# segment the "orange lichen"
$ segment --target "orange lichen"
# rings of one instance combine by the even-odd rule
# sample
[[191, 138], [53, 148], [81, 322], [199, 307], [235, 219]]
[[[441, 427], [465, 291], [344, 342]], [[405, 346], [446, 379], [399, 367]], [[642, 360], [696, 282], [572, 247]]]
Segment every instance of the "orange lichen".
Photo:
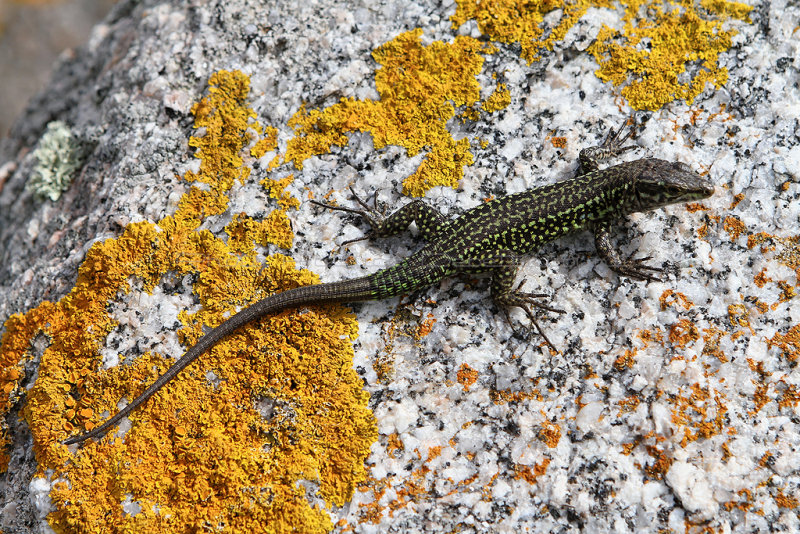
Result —
[[[742, 498], [737, 501], [728, 501], [722, 504], [724, 508], [729, 511], [734, 509], [738, 509], [745, 512], [752, 511], [754, 507], [752, 490], [746, 489], [742, 489], [737, 492], [737, 495]], [[759, 510], [755, 510], [757, 514]]]
[[390, 457], [395, 455], [396, 452], [401, 452], [405, 450], [405, 447], [399, 435], [395, 432], [387, 436], [387, 444], [386, 449], [387, 453]]
[[779, 303], [784, 302], [791, 300], [797, 296], [797, 292], [795, 286], [785, 281], [778, 281], [777, 284], [781, 291], [777, 302], [772, 305], [776, 307]]
[[725, 331], [715, 328], [707, 328], [703, 330], [703, 337], [704, 345], [702, 350], [702, 354], [712, 356], [716, 358], [722, 363], [729, 361], [728, 356], [724, 353], [720, 347], [720, 342], [725, 334]]
[[[476, 79], [484, 62], [482, 55], [493, 51], [490, 47], [471, 37], [457, 36], [451, 44], [437, 41], [425, 47], [421, 42], [422, 31], [417, 29], [402, 34], [377, 48], [371, 55], [380, 66], [375, 75], [375, 85], [381, 99], [376, 101], [345, 98], [324, 110], [307, 110], [303, 106], [288, 123], [295, 131], [295, 137], [288, 142], [284, 160], [300, 169], [307, 158], [328, 152], [333, 145], [344, 146], [348, 143], [347, 132], [371, 132], [376, 150], [391, 144], [404, 147], [411, 158], [424, 149], [428, 150], [418, 170], [404, 180], [404, 195], [421, 196], [432, 187], [440, 185], [455, 187], [462, 176], [464, 166], [473, 163], [469, 139], [455, 140], [447, 130], [446, 123], [455, 116], [456, 107], [469, 107], [478, 103], [480, 87]], [[493, 107], [498, 109], [502, 95], [493, 100]]]
[[489, 392], [490, 399], [496, 404], [501, 404], [524, 401], [527, 400], [536, 400], [541, 401], [543, 397], [541, 393], [535, 390], [530, 392], [503, 390], [494, 390], [494, 389]]
[[639, 395], [632, 395], [618, 401], [620, 408], [620, 413], [623, 413], [635, 411], [639, 405], [642, 399]]
[[800, 325], [796, 325], [788, 329], [785, 334], [778, 332], [771, 338], [766, 341], [770, 347], [776, 347], [781, 350], [781, 355], [789, 361], [794, 362], [800, 361]]
[[797, 509], [800, 505], [800, 501], [798, 501], [798, 498], [790, 493], [789, 495], [784, 494], [783, 489], [779, 489], [775, 497], [775, 501], [777, 505], [783, 508], [793, 509]]
[[359, 510], [360, 522], [365, 524], [367, 523], [378, 524], [382, 517], [385, 507], [381, 503], [387, 491], [390, 487], [391, 480], [389, 478], [377, 479], [373, 477], [369, 477], [359, 485], [358, 490], [363, 493], [371, 493], [373, 498], [371, 502], [359, 503]]
[[734, 195], [733, 199], [729, 207], [729, 210], [733, 210], [742, 200], [744, 200], [745, 196], [742, 192], [738, 194]]
[[418, 339], [424, 338], [430, 334], [432, 330], [437, 321], [433, 315], [429, 313], [426, 319], [422, 320], [420, 323], [415, 336]]
[[[100, 370], [99, 355], [108, 334], [119, 326], [108, 310], [123, 295], [135, 290], [151, 292], [165, 277], [190, 277], [201, 308], [196, 313], [179, 312], [178, 340], [189, 346], [201, 336], [203, 325], [215, 326], [238, 308], [274, 292], [318, 282], [315, 274], [296, 269], [291, 259], [276, 254], [259, 263], [253, 246], [273, 240], [275, 220], [258, 223], [239, 213], [227, 226], [228, 242], [198, 228], [204, 218], [227, 211], [227, 191], [250, 175], [240, 154], [261, 130], [246, 102], [249, 81], [242, 73], [222, 71], [211, 77], [208, 95], [193, 108], [197, 125], [205, 127], [205, 136], [189, 140], [201, 161], [199, 173], [187, 173], [186, 180], [207, 183], [207, 191], [192, 187], [179, 203], [178, 211], [155, 224], [144, 222], [129, 224], [118, 238], [96, 243], [87, 253], [74, 288], [57, 303], [46, 302], [31, 311], [9, 318], [0, 348], [4, 401], [13, 395], [21, 364], [29, 355], [33, 338], [41, 332], [50, 339], [23, 412], [32, 432], [40, 475], [53, 479], [51, 525], [58, 532], [172, 532], [210, 528], [236, 532], [298, 529], [323, 533], [331, 528], [330, 516], [322, 506], [309, 503], [318, 496], [327, 507], [344, 505], [365, 475], [363, 461], [378, 433], [361, 382], [352, 368], [352, 340], [358, 328], [353, 316], [340, 307], [283, 311], [232, 334], [195, 363], [131, 416], [132, 425], [122, 440], [112, 435], [71, 452], [59, 440], [97, 425], [107, 412], [116, 412], [118, 399], [133, 399], [172, 361], [149, 351], [129, 364]], [[317, 486], [316, 495], [309, 495], [300, 482], [309, 480]], [[219, 381], [211, 386], [203, 369], [211, 369]], [[127, 499], [140, 510], [134, 514], [122, 507]], [[280, 241], [285, 245], [292, 243], [285, 227]], [[259, 152], [273, 145], [255, 140]]]
[[754, 416], [771, 400], [768, 395], [768, 384], [757, 384], [753, 397], [755, 408], [747, 413], [749, 414], [747, 415]]
[[379, 381], [384, 384], [390, 383], [394, 376], [395, 370], [395, 358], [394, 351], [395, 341], [401, 330], [398, 326], [398, 321], [399, 317], [395, 315], [383, 333], [383, 348], [378, 354], [373, 357], [372, 367]]
[[766, 275], [767, 268], [763, 268], [759, 273], [754, 276], [754, 282], [758, 288], [762, 288], [769, 282], [774, 280]]
[[373, 362], [372, 367], [376, 373], [379, 383], [386, 384], [390, 383], [394, 376], [395, 366], [394, 356], [387, 350], [376, 356]]
[[[672, 404], [671, 432], [665, 432], [661, 439], [671, 442], [672, 447], [689, 447], [692, 442], [717, 437], [732, 436], [741, 432], [741, 425], [760, 423], [765, 411], [776, 405], [778, 410], [793, 410], [800, 402], [798, 388], [775, 377], [783, 375], [783, 371], [775, 372], [772, 367], [781, 365], [778, 355], [790, 366], [800, 359], [800, 326], [785, 324], [768, 339], [758, 335], [761, 322], [752, 320], [756, 313], [764, 314], [796, 297], [798, 285], [795, 279], [774, 280], [768, 276], [773, 267], [766, 266], [752, 278], [757, 288], [773, 284], [781, 291], [771, 304], [754, 295], [740, 294], [741, 302], [728, 304], [727, 317], [716, 317], [716, 325], [700, 329], [689, 319], [680, 319], [668, 330], [672, 346], [665, 347], [673, 353], [672, 361], [685, 361], [675, 369], [686, 368], [688, 384], [678, 387], [678, 392], [657, 390], [656, 394]], [[747, 358], [754, 388], [748, 396], [753, 401], [746, 411], [729, 408], [725, 392], [735, 387], [717, 374], [715, 362], [709, 362], [709, 356], [725, 363], [733, 359], [722, 350], [729, 342], [749, 333], [754, 339], [765, 340], [773, 357], [762, 360]], [[780, 263], [800, 274], [800, 236], [783, 237], [764, 233], [749, 234], [745, 227], [737, 234], [737, 219], [709, 216], [710, 221], [728, 230], [734, 240], [747, 234], [747, 246], [762, 256], [763, 261]], [[657, 461], [649, 467], [641, 467], [646, 474], [661, 477], [668, 471], [673, 453], [670, 449], [651, 448], [647, 450]], [[673, 291], [666, 291], [661, 296], [662, 310], [671, 307], [677, 311], [691, 308], [692, 304]], [[766, 474], [758, 484], [762, 487], [769, 483], [776, 452], [767, 450], [759, 461]], [[663, 345], [663, 333], [657, 328], [638, 332], [637, 337], [649, 345], [654, 341]], [[734, 456], [728, 442], [714, 439], [705, 446], [718, 446], [723, 463]], [[736, 508], [758, 513], [749, 501], [754, 497], [748, 493], [746, 502], [732, 501], [723, 505], [728, 511]], [[630, 455], [644, 440], [636, 440], [623, 445], [623, 452]], [[702, 355], [697, 355], [695, 342], [702, 331]], [[629, 406], [629, 397], [620, 401], [621, 412]], [[693, 375], [700, 368], [703, 376], [698, 383]], [[776, 505], [780, 496], [772, 495]]]
[[687, 319], [682, 319], [671, 326], [669, 333], [669, 341], [680, 348], [686, 347], [687, 345], [696, 341], [700, 338], [699, 330], [696, 325]]
[[[587, 364], [585, 367], [582, 377], [585, 380], [593, 379], [594, 378], [598, 378], [599, 375], [596, 372], [591, 366]], [[602, 354], [603, 351], [597, 354]], [[623, 359], [624, 361], [624, 357], [623, 355]]]
[[742, 221], [736, 217], [729, 215], [724, 219], [723, 228], [729, 235], [731, 240], [734, 241], [738, 239], [740, 235], [747, 231], [746, 227]]
[[749, 235], [747, 243], [748, 248], [753, 248], [760, 245], [762, 254], [777, 250], [779, 251], [775, 258], [777, 261], [798, 272], [798, 277], [800, 277], [800, 236], [784, 237], [780, 237], [762, 232]]
[[728, 314], [729, 320], [732, 326], [739, 326], [747, 328], [751, 328], [747, 308], [742, 304], [732, 304], [728, 306]]
[[[679, 392], [671, 401], [676, 406], [672, 411], [672, 423], [683, 428], [683, 437], [680, 445], [685, 448], [688, 442], [708, 438], [721, 433], [723, 429], [726, 414], [728, 410], [723, 401], [725, 395], [708, 387], [703, 387], [697, 384], [690, 384], [691, 393], [688, 397]], [[710, 404], [713, 399], [713, 408]]]
[[545, 458], [540, 464], [534, 464], [533, 470], [530, 466], [516, 464], [514, 467], [515, 473], [514, 478], [518, 480], [524, 480], [530, 484], [534, 484], [537, 478], [545, 474], [548, 467], [551, 461], [550, 458]]
[[646, 447], [647, 453], [656, 460], [652, 463], [644, 467], [644, 471], [649, 475], [655, 479], [660, 480], [665, 476], [675, 459], [671, 457], [661, 448], [649, 445]]
[[663, 292], [659, 299], [660, 305], [662, 311], [673, 305], [682, 307], [685, 310], [689, 310], [695, 304], [684, 294], [671, 289], [668, 289]]
[[800, 389], [793, 385], [784, 383], [782, 382], [784, 390], [781, 396], [778, 400], [778, 404], [780, 408], [788, 408], [797, 406], [800, 402]]
[[615, 369], [621, 371], [627, 368], [629, 369], [632, 368], [635, 363], [636, 350], [626, 349], [623, 354], [618, 357], [613, 364]]
[[642, 330], [637, 333], [637, 337], [643, 342], [645, 347], [649, 346], [652, 343], [663, 344], [663, 340], [664, 334], [660, 329], [656, 328], [651, 330]]
[[457, 375], [457, 381], [462, 385], [465, 392], [475, 383], [478, 377], [478, 372], [465, 363], [459, 368]]
[[728, 442], [726, 441], [721, 445], [722, 453], [721, 461], [726, 464], [730, 458], [734, 456], [730, 449]]
[[[561, 436], [561, 429], [559, 425], [550, 421], [545, 418], [541, 425], [541, 427], [538, 432], [538, 438], [550, 448], [555, 448], [559, 443]], [[544, 411], [541, 415], [545, 416]]]

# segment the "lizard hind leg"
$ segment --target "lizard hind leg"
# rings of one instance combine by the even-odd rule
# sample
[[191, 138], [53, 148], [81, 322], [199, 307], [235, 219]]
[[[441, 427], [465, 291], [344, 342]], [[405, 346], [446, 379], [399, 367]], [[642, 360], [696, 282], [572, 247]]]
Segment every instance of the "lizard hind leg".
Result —
[[565, 313], [565, 311], [543, 303], [541, 299], [548, 299], [549, 295], [542, 293], [532, 293], [520, 291], [527, 280], [523, 279], [515, 288], [513, 284], [519, 267], [521, 263], [521, 257], [511, 250], [501, 249], [489, 252], [485, 251], [480, 260], [474, 260], [470, 262], [469, 269], [461, 269], [477, 272], [490, 272], [492, 276], [491, 291], [494, 300], [501, 308], [512, 329], [515, 328], [510, 318], [509, 309], [513, 307], [521, 308], [526, 314], [540, 336], [553, 351], [558, 352], [558, 350], [548, 338], [541, 327], [531, 306], [548, 312]]

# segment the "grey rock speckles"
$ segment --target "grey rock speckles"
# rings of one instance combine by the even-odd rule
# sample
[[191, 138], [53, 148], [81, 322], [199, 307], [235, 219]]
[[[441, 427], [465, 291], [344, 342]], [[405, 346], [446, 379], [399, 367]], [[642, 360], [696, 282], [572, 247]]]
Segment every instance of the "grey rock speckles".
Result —
[[[752, 13], [753, 24], [739, 24], [733, 50], [723, 56], [731, 78], [722, 90], [707, 89], [690, 107], [677, 102], [650, 116], [634, 141], [642, 148], [621, 159], [651, 157], [684, 162], [714, 180], [718, 193], [696, 211], [678, 205], [636, 216], [611, 236], [623, 258], [638, 252], [669, 272], [663, 283], [618, 278], [594, 253], [594, 241], [588, 232], [548, 244], [524, 263], [516, 281], [527, 280], [524, 291], [548, 293], [565, 314], [541, 316], [542, 327], [562, 352], [550, 355], [537, 336], [513, 331], [490, 299], [487, 281], [456, 277], [408, 298], [365, 304], [357, 309], [361, 329], [354, 366], [362, 372], [382, 436], [368, 461], [370, 475], [387, 484], [374, 519], [361, 515], [376, 497], [371, 491], [357, 492], [351, 504], [331, 513], [355, 532], [604, 532], [683, 531], [689, 523], [732, 532], [800, 530], [796, 508], [778, 506], [777, 495], [797, 496], [800, 483], [800, 408], [787, 399], [800, 388], [800, 369], [770, 340], [800, 323], [797, 297], [782, 300], [780, 281], [796, 288], [798, 275], [785, 260], [786, 249], [747, 247], [747, 234], [761, 232], [789, 238], [796, 236], [800, 211], [800, 141], [797, 132], [800, 5], [765, 1]], [[456, 33], [478, 32], [473, 22], [453, 31], [448, 20], [456, 5], [422, 2], [260, 2], [240, 0], [201, 2], [123, 0], [74, 58], [63, 59], [48, 90], [35, 97], [0, 149], [0, 170], [15, 167], [0, 183], [0, 320], [67, 293], [90, 243], [115, 236], [130, 220], [155, 220], [170, 212], [185, 185], [175, 177], [195, 163], [187, 143], [192, 121], [188, 113], [214, 71], [240, 69], [252, 78], [251, 103], [261, 123], [278, 127], [281, 149], [292, 133], [286, 123], [303, 102], [325, 106], [341, 97], [376, 98], [372, 50], [406, 30], [421, 26], [425, 40], [452, 40]], [[494, 88], [491, 72], [503, 73], [512, 95], [510, 107], [480, 122], [448, 125], [453, 132], [490, 141], [484, 149], [473, 144], [475, 159], [457, 191], [436, 189], [426, 196], [448, 219], [489, 199], [566, 179], [576, 173], [579, 149], [596, 144], [624, 119], [618, 94], [594, 77], [594, 61], [569, 43], [530, 66], [516, 56], [517, 46], [499, 46], [480, 78], [486, 95]], [[353, 278], [392, 264], [418, 248], [410, 237], [354, 243], [345, 251], [331, 245], [360, 235], [368, 226], [348, 216], [304, 205], [290, 216], [298, 236], [291, 254], [299, 265], [319, 272], [323, 282]], [[362, 197], [375, 190], [394, 207], [410, 201], [399, 196], [400, 184], [420, 163], [395, 146], [375, 152], [367, 134], [356, 134], [352, 145], [308, 161], [292, 186], [297, 197], [307, 188], [319, 199], [335, 188], [333, 199], [345, 206], [350, 183]], [[29, 155], [52, 120], [62, 120], [89, 150], [82, 170], [56, 205], [35, 200], [24, 188], [35, 162]], [[30, 437], [20, 431], [10, 452], [19, 469], [0, 475], [0, 529], [8, 533], [48, 530], [38, 508], [42, 488], [30, 488]], [[236, 195], [242, 212], [264, 212], [265, 193], [253, 179]], [[747, 231], [734, 239], [719, 221], [730, 215], [740, 219]], [[386, 383], [372, 364], [389, 353], [395, 370]], [[744, 306], [749, 327], [730, 323], [729, 307]], [[508, 249], [527, 248], [526, 236], [510, 232], [503, 239]], [[693, 304], [688, 310], [666, 297], [665, 291], [675, 290]], [[687, 321], [696, 328], [697, 337], [676, 338]], [[433, 232], [443, 224], [434, 218], [421, 232]], [[553, 135], [566, 138], [566, 149], [553, 146]], [[464, 379], [461, 370], [478, 372], [474, 383]], [[425, 320], [427, 336], [397, 334], [418, 331]], [[141, 330], [132, 334], [145, 338], [159, 333]]]

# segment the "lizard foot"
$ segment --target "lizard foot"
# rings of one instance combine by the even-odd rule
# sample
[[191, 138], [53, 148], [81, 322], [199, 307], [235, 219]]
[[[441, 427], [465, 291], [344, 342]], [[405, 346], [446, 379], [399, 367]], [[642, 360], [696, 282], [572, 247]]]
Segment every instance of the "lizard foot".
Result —
[[600, 162], [638, 147], [635, 145], [622, 146], [632, 135], [634, 131], [634, 122], [632, 117], [617, 129], [610, 128], [608, 134], [602, 144], [581, 150], [579, 157], [580, 164], [582, 169], [581, 174], [597, 170]]
[[526, 281], [525, 279], [518, 284], [517, 288], [502, 295], [498, 296], [495, 300], [502, 308], [509, 324], [513, 330], [514, 328], [509, 312], [509, 308], [514, 307], [519, 307], [524, 311], [539, 334], [545, 342], [553, 351], [558, 352], [558, 350], [548, 338], [539, 324], [530, 306], [551, 312], [564, 314], [565, 310], [555, 308], [541, 302], [538, 299], [549, 298], [549, 295], [542, 293], [531, 293], [519, 291]]
[[358, 196], [351, 186], [350, 191], [354, 199], [361, 207], [361, 209], [335, 205], [311, 199], [311, 203], [324, 208], [341, 211], [357, 215], [365, 219], [369, 224], [372, 229], [372, 233], [362, 237], [349, 240], [342, 242], [340, 246], [345, 246], [352, 243], [372, 238], [373, 234], [377, 233], [376, 229], [381, 227], [386, 218], [385, 211], [385, 207], [379, 207], [377, 199], [377, 190], [372, 196], [372, 206]]
[[650, 256], [647, 257], [634, 259], [635, 258], [629, 257], [624, 261], [617, 265], [609, 266], [613, 271], [621, 275], [627, 276], [635, 279], [647, 281], [663, 281], [661, 277], [652, 273], [663, 273], [663, 269], [659, 267], [650, 266], [643, 263], [653, 258]]

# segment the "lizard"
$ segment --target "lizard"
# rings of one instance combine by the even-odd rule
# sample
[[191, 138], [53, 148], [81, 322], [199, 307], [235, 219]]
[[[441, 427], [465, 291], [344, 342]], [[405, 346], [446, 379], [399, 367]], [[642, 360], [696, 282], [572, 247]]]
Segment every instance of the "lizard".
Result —
[[486, 273], [491, 274], [490, 293], [509, 319], [508, 308], [519, 307], [524, 311], [546, 344], [557, 352], [539, 325], [530, 306], [553, 312], [564, 312], [540, 301], [546, 294], [521, 292], [524, 281], [514, 288], [514, 280], [523, 258], [544, 244], [570, 233], [586, 229], [593, 231], [596, 251], [611, 269], [621, 275], [644, 281], [659, 280], [656, 274], [664, 269], [645, 264], [651, 257], [623, 259], [611, 241], [611, 225], [628, 214], [647, 211], [672, 204], [703, 199], [713, 195], [714, 185], [682, 163], [652, 158], [643, 158], [600, 169], [600, 162], [633, 149], [636, 145], [623, 146], [634, 130], [633, 126], [623, 135], [625, 124], [617, 130], [611, 128], [603, 144], [581, 150], [579, 154], [579, 173], [573, 178], [484, 202], [449, 221], [437, 210], [418, 198], [385, 217], [376, 204], [372, 208], [352, 191], [359, 209], [312, 201], [315, 205], [356, 214], [366, 219], [372, 230], [365, 238], [395, 235], [415, 222], [425, 244], [415, 253], [391, 266], [362, 277], [289, 289], [266, 297], [243, 309], [206, 334], [132, 402], [97, 427], [63, 441], [68, 445], [100, 437], [147, 400], [197, 358], [229, 334], [261, 317], [287, 309], [322, 304], [384, 299], [426, 288], [453, 274]]

